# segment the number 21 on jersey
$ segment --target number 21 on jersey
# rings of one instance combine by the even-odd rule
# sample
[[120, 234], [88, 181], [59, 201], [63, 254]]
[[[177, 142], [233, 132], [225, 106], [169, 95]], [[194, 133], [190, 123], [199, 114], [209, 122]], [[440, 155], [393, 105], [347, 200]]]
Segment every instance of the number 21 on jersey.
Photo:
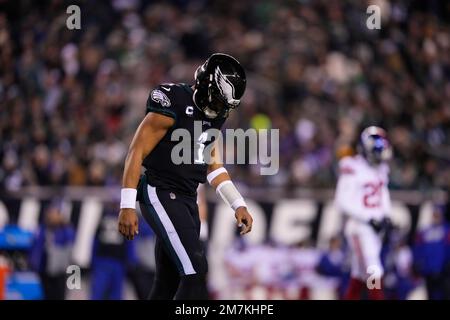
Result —
[[368, 208], [377, 208], [381, 206], [382, 192], [382, 190], [383, 182], [381, 181], [377, 182], [370, 182], [365, 184], [364, 187], [364, 199], [363, 197], [364, 206]]

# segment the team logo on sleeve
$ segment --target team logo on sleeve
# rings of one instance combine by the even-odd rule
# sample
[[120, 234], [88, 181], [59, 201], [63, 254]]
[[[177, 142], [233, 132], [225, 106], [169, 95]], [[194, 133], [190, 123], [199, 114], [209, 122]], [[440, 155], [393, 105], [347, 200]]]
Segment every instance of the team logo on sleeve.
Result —
[[152, 91], [151, 95], [151, 99], [156, 102], [160, 104], [164, 107], [169, 107], [171, 106], [171, 102], [170, 100], [165, 93], [164, 93], [160, 90], [156, 89]]

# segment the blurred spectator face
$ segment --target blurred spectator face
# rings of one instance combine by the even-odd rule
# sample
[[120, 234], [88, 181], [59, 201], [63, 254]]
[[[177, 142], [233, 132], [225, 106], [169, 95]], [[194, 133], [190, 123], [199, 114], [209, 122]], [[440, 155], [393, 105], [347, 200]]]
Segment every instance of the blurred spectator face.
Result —
[[34, 142], [34, 143], [38, 144], [43, 143], [45, 143], [46, 135], [45, 130], [41, 127], [35, 127], [32, 134]]
[[3, 167], [7, 172], [10, 171], [14, 170], [16, 168], [18, 159], [17, 160], [17, 155], [13, 152], [9, 152], [4, 156], [3, 161]]
[[101, 185], [104, 183], [105, 175], [105, 166], [102, 162], [96, 161], [91, 164], [89, 168], [89, 180], [92, 185]]
[[433, 213], [432, 219], [433, 225], [438, 225], [442, 224], [443, 220], [443, 217], [441, 212], [437, 209], [435, 209]]
[[50, 227], [56, 227], [65, 223], [65, 220], [62, 214], [58, 208], [56, 207], [50, 207], [46, 213], [45, 220], [46, 225]]
[[48, 165], [49, 161], [49, 152], [47, 147], [43, 145], [36, 147], [34, 154], [34, 161], [37, 167], [41, 168], [45, 168]]
[[330, 251], [334, 251], [339, 250], [341, 249], [342, 245], [340, 237], [336, 236], [334, 238], [333, 236], [330, 240], [329, 247], [330, 245]]

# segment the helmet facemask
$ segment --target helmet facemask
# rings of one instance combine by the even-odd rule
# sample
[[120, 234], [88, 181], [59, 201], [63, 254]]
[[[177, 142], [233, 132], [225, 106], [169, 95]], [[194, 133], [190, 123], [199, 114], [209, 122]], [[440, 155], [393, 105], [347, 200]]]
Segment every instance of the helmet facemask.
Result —
[[369, 127], [362, 132], [359, 147], [360, 145], [360, 153], [367, 159], [369, 163], [376, 165], [390, 160], [392, 156], [392, 149], [390, 144], [383, 129], [376, 127]]

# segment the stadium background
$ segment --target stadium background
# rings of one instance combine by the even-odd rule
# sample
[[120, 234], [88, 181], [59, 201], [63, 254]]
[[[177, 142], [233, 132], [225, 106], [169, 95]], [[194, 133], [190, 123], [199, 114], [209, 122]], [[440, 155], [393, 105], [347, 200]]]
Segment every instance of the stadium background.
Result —
[[[208, 189], [210, 286], [213, 298], [333, 299], [345, 281], [346, 259], [342, 259], [340, 276], [325, 276], [316, 268], [322, 256], [330, 253], [329, 244], [345, 252], [344, 245], [334, 238], [341, 230], [341, 218], [332, 205], [337, 160], [344, 155], [352, 154], [359, 129], [372, 123], [387, 128], [394, 150], [390, 184], [394, 200], [393, 220], [398, 227], [387, 241], [386, 262], [391, 269], [386, 279], [391, 298], [427, 298], [425, 280], [429, 275], [418, 267], [415, 249], [422, 230], [430, 227], [434, 218], [440, 215], [449, 221], [450, 157], [450, 4], [446, 1], [182, 1], [0, 1], [0, 251], [0, 283], [6, 285], [0, 296], [11, 299], [42, 297], [37, 275], [54, 285], [67, 277], [65, 266], [74, 264], [82, 268], [82, 290], [67, 290], [67, 299], [88, 299], [93, 291], [91, 279], [96, 276], [92, 244], [100, 224], [122, 254], [112, 257], [127, 274], [124, 300], [138, 297], [132, 279], [145, 279], [151, 270], [151, 233], [131, 249], [113, 234], [123, 162], [131, 136], [143, 116], [149, 91], [157, 84], [167, 82], [192, 82], [194, 69], [212, 52], [226, 52], [238, 57], [248, 74], [248, 89], [238, 111], [226, 123], [227, 128], [280, 128], [280, 172], [274, 176], [260, 176], [258, 165], [227, 167], [249, 201], [257, 224], [245, 243], [236, 241], [231, 214]], [[69, 222], [63, 237], [64, 250], [55, 250], [39, 237], [39, 227], [52, 210]], [[439, 265], [431, 276], [449, 288], [450, 236], [446, 235], [438, 245], [433, 244], [427, 257]], [[66, 7], [75, 3], [81, 7], [81, 30], [68, 30]], [[368, 30], [366, 8], [372, 3], [381, 7], [381, 30]], [[36, 255], [50, 249], [58, 258], [51, 275], [44, 273]], [[135, 264], [131, 267], [125, 252], [138, 252]]]

